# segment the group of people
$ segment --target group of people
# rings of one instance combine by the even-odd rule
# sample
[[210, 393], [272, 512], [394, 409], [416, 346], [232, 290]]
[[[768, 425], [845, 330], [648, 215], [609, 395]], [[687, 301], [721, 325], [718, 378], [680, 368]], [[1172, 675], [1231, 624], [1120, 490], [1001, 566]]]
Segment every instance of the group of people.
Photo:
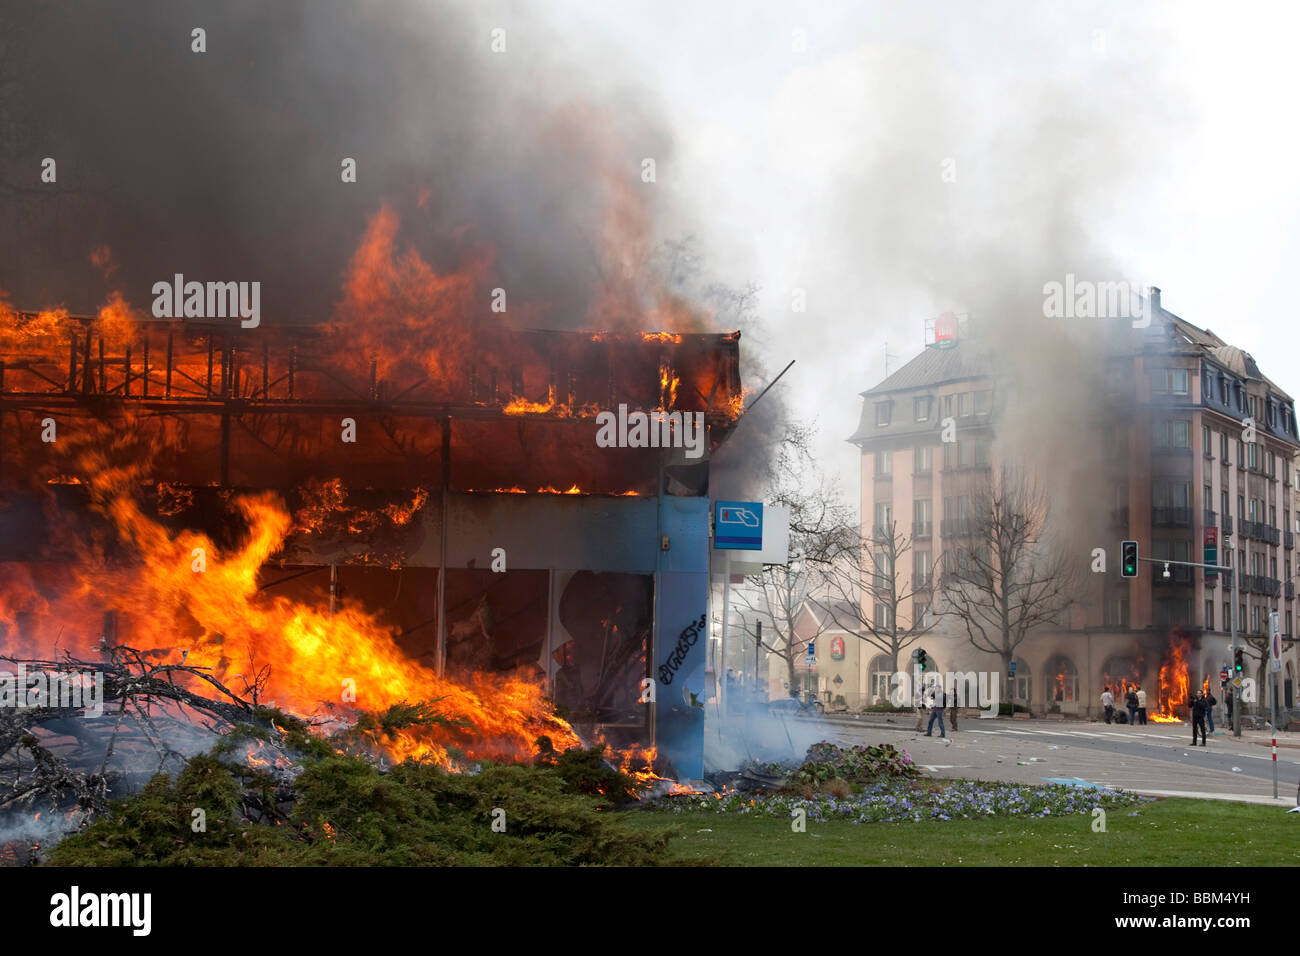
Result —
[[[1192, 746], [1196, 745], [1198, 730], [1200, 736], [1201, 744], [1205, 746], [1207, 722], [1209, 733], [1214, 733], [1213, 710], [1218, 702], [1208, 690], [1198, 690], [1192, 693], [1188, 706], [1193, 728], [1193, 737]], [[1147, 725], [1147, 708], [1146, 692], [1137, 684], [1125, 693], [1125, 703], [1128, 714], [1128, 723]], [[1114, 716], [1114, 696], [1108, 684], [1101, 693], [1101, 702], [1104, 713], [1104, 722], [1110, 725]], [[1228, 706], [1229, 719], [1231, 719], [1231, 701], [1229, 698]]]
[[[1128, 714], [1128, 724], [1147, 725], [1147, 696], [1140, 684], [1135, 684], [1125, 695], [1125, 703]], [[1112, 723], [1114, 712], [1114, 696], [1109, 685], [1106, 685], [1101, 696], [1101, 702], [1104, 713], [1104, 720], [1106, 724]]]

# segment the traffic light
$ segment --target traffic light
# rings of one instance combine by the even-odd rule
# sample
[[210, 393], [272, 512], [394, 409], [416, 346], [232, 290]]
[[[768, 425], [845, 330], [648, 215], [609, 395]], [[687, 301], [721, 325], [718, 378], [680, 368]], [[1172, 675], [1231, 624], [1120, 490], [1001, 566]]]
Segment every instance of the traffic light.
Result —
[[1243, 649], [1238, 648], [1234, 650], [1234, 672], [1238, 675], [1242, 674], [1244, 670], [1244, 654]]
[[1121, 542], [1121, 576], [1125, 578], [1134, 578], [1138, 576], [1139, 547], [1136, 540], [1126, 540]]
[[926, 652], [922, 649], [918, 649], [917, 654], [917, 660], [920, 671], [924, 672], [927, 668], [928, 660]]

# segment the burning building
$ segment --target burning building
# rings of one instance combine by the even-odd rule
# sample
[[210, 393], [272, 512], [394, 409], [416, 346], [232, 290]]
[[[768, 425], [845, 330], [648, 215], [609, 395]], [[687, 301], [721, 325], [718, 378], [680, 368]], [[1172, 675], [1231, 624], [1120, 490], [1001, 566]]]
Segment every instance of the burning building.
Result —
[[[389, 756], [528, 758], [544, 734], [557, 746], [604, 740], [616, 747], [657, 748], [663, 769], [683, 778], [701, 777], [705, 641], [698, 641], [707, 602], [709, 454], [733, 430], [741, 410], [738, 334], [526, 331], [393, 310], [324, 326], [149, 319], [115, 298], [98, 316], [0, 311], [0, 654], [53, 657], [63, 648], [88, 656], [108, 641], [199, 665], [233, 689], [299, 714], [347, 717], [349, 710], [428, 700], [460, 723], [441, 736], [395, 739]], [[597, 443], [598, 415], [624, 406], [658, 426], [661, 441]], [[708, 438], [694, 455], [679, 439], [694, 415]], [[676, 665], [650, 696], [645, 684], [670, 657]]]
[[[1105, 338], [1096, 334], [1093, 352], [1072, 351], [1063, 337], [1058, 349], [1016, 358], [1008, 341], [983, 342], [947, 324], [932, 346], [863, 395], [862, 423], [851, 439], [863, 454], [863, 529], [896, 526], [909, 541], [914, 561], [901, 569], [902, 591], [911, 594], [907, 626], [942, 607], [943, 579], [979, 524], [972, 512], [978, 486], [1009, 453], [1045, 479], [1052, 514], [1059, 522], [1055, 546], [1087, 557], [1101, 547], [1111, 558], [1108, 574], [1084, 568], [1061, 626], [1041, 626], [1017, 648], [1010, 697], [1040, 713], [1096, 714], [1102, 687], [1109, 685], [1121, 704], [1126, 691], [1140, 682], [1154, 720], [1185, 719], [1189, 690], [1218, 685], [1218, 672], [1229, 658], [1230, 629], [1258, 643], [1276, 611], [1284, 636], [1294, 634], [1293, 460], [1300, 445], [1293, 400], [1243, 350], [1165, 310], [1155, 288], [1149, 291], [1150, 326], [1133, 325]], [[925, 645], [940, 669], [1002, 668], [1002, 662], [976, 651], [958, 624], [941, 618]], [[1116, 568], [1122, 539], [1138, 540], [1145, 559], [1136, 578], [1122, 578]], [[1158, 562], [1162, 560], [1219, 563], [1238, 575], [1236, 608], [1220, 575]], [[861, 690], [877, 686], [889, 663], [879, 658], [862, 669]], [[1027, 380], [1065, 396], [1047, 416]], [[1292, 663], [1288, 663], [1282, 694], [1290, 707]], [[952, 423], [954, 435], [943, 439], [944, 422]]]

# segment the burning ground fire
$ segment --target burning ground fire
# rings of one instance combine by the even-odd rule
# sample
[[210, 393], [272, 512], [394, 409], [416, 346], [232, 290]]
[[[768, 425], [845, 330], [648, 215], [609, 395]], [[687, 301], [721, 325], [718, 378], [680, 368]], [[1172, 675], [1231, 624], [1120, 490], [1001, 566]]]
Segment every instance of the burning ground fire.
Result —
[[[1179, 713], [1185, 714], [1191, 688], [1189, 665], [1192, 639], [1176, 630], [1170, 637], [1170, 641], [1159, 669], [1154, 688], [1148, 687], [1148, 720], [1158, 723], [1183, 723], [1186, 718]], [[1114, 691], [1117, 708], [1122, 709], [1125, 695], [1139, 686], [1140, 658], [1129, 674], [1119, 675], [1106, 674], [1102, 681]], [[1208, 689], [1208, 677], [1204, 686]]]
[[[0, 622], [14, 636], [20, 613], [33, 613], [40, 627], [22, 636], [27, 647], [65, 645], [84, 657], [93, 655], [99, 637], [94, 623], [105, 610], [118, 612], [120, 640], [137, 649], [185, 658], [188, 665], [201, 667], [239, 693], [266, 675], [256, 695], [297, 715], [343, 717], [351, 710], [379, 711], [401, 702], [434, 701], [438, 712], [463, 724], [459, 727], [397, 731], [381, 743], [391, 759], [417, 758], [449, 766], [453, 747], [473, 758], [528, 759], [538, 736], [545, 733], [559, 749], [579, 744], [578, 737], [544, 699], [541, 688], [522, 675], [472, 674], [457, 680], [441, 677], [405, 655], [381, 621], [363, 610], [347, 606], [333, 614], [280, 596], [270, 597], [258, 591], [258, 571], [281, 547], [295, 520], [275, 494], [265, 493], [236, 497], [231, 504], [248, 529], [239, 546], [223, 549], [205, 535], [194, 531], [171, 532], [145, 514], [132, 490], [135, 470], [100, 450], [88, 448], [82, 458], [96, 508], [109, 518], [119, 538], [136, 557], [120, 564], [89, 548], [63, 569], [70, 577], [56, 597], [10, 565], [0, 565]], [[344, 680], [356, 684], [355, 708], [339, 703]], [[204, 555], [205, 571], [195, 572], [195, 554]]]

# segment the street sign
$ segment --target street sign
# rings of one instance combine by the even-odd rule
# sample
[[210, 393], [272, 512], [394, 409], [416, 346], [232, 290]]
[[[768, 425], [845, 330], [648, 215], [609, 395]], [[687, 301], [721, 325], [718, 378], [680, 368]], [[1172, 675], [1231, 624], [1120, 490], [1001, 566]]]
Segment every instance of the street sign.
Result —
[[1273, 611], [1270, 615], [1270, 628], [1271, 632], [1270, 645], [1270, 671], [1275, 672], [1281, 672], [1281, 653], [1282, 647], [1278, 612]]
[[762, 533], [762, 522], [763, 506], [761, 502], [716, 501], [715, 505], [714, 548], [728, 550], [761, 550], [763, 542]]
[[812, 667], [816, 664], [815, 644], [815, 640], [809, 642], [806, 653], [806, 666]]
[[1220, 676], [1221, 682], [1227, 681], [1228, 677], [1228, 669], [1225, 667], [1221, 669]]
[[1017, 661], [1013, 661], [1009, 663], [1009, 668], [1013, 675], [1016, 670], [1017, 666]]
[[[1203, 562], [1208, 565], [1218, 565], [1218, 550], [1217, 545], [1218, 527], [1205, 527], [1204, 534]], [[1218, 574], [1217, 568], [1203, 568], [1205, 579], [1217, 578]]]

